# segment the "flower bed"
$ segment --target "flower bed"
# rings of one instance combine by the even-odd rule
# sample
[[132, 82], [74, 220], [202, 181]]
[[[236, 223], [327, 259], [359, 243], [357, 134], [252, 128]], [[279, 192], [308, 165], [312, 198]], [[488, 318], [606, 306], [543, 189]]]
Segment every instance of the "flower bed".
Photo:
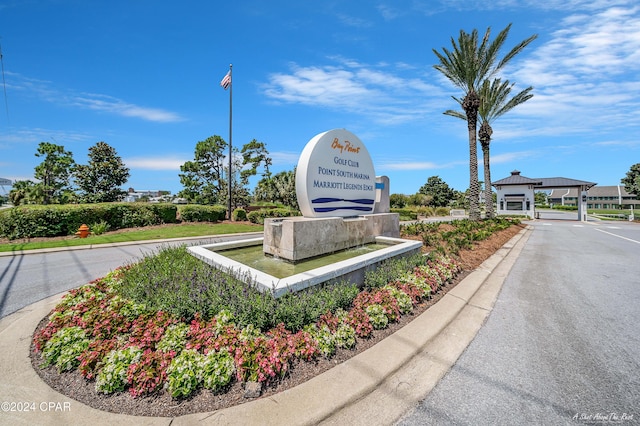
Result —
[[459, 271], [456, 261], [446, 257], [438, 257], [380, 288], [363, 291], [356, 297], [350, 310], [328, 311], [315, 322], [294, 333], [280, 324], [264, 333], [250, 325], [238, 327], [229, 311], [223, 310], [207, 321], [197, 315], [190, 322], [162, 311], [150, 311], [143, 305], [124, 298], [114, 290], [124, 273], [120, 270], [68, 293], [51, 313], [46, 324], [33, 337], [35, 351], [39, 354], [42, 367], [55, 366], [59, 373], [78, 371], [85, 380], [93, 382], [97, 393], [109, 394], [127, 391], [133, 398], [165, 392], [176, 398], [184, 398], [203, 388], [221, 394], [235, 381], [241, 382], [254, 381], [268, 386], [283, 379], [294, 365], [301, 362], [313, 362], [319, 358], [331, 358], [337, 349], [354, 347], [357, 338], [367, 338], [376, 329], [384, 328], [412, 310], [415, 305], [437, 291]]

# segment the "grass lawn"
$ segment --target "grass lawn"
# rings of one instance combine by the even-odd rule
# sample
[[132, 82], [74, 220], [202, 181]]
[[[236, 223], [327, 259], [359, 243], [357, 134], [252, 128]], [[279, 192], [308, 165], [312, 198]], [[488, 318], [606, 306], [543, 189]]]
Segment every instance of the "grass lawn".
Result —
[[164, 239], [192, 237], [251, 232], [259, 232], [263, 230], [263, 226], [244, 222], [242, 223], [186, 223], [182, 224], [154, 226], [142, 228], [128, 229], [105, 233], [101, 235], [91, 235], [87, 238], [83, 239], [73, 236], [50, 238], [41, 238], [28, 240], [4, 241], [0, 244], [0, 252], [15, 252], [15, 251], [90, 245]]

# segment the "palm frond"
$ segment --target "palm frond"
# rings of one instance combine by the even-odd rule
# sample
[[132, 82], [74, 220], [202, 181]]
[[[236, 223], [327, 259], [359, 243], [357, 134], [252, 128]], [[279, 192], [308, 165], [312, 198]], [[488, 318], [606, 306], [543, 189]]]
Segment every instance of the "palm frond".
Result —
[[495, 79], [491, 81], [485, 80], [482, 85], [479, 93], [481, 100], [481, 104], [479, 110], [479, 115], [482, 121], [491, 123], [496, 119], [512, 109], [516, 106], [521, 104], [533, 97], [532, 91], [533, 87], [529, 87], [523, 90], [509, 99], [513, 87], [515, 83], [511, 83], [507, 80], [503, 81], [500, 79]]
[[462, 119], [462, 120], [466, 121], [467, 119], [466, 115], [462, 112], [453, 110], [448, 110], [443, 113], [443, 114]]

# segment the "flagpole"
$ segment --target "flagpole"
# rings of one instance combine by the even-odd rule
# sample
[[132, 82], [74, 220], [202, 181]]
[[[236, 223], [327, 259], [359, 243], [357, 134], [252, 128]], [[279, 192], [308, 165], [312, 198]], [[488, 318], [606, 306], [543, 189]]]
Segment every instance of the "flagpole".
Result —
[[232, 137], [232, 88], [233, 84], [232, 71], [232, 64], [230, 64], [229, 69], [229, 75], [230, 79], [229, 88], [229, 149], [229, 160], [228, 193], [228, 220], [232, 219], [231, 203], [232, 197]]

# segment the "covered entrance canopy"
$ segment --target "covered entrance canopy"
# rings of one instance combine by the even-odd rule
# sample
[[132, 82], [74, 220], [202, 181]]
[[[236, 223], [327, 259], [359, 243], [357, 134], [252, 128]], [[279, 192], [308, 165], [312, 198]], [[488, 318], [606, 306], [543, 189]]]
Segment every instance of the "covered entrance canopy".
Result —
[[578, 203], [578, 220], [586, 221], [587, 205], [587, 191], [592, 187], [596, 185], [596, 183], [560, 177], [546, 178], [530, 178], [520, 175], [520, 171], [514, 170], [508, 178], [502, 179], [491, 183], [497, 190], [498, 209], [498, 214], [522, 214], [535, 218], [534, 191], [545, 189], [576, 188], [580, 194], [580, 198]]

